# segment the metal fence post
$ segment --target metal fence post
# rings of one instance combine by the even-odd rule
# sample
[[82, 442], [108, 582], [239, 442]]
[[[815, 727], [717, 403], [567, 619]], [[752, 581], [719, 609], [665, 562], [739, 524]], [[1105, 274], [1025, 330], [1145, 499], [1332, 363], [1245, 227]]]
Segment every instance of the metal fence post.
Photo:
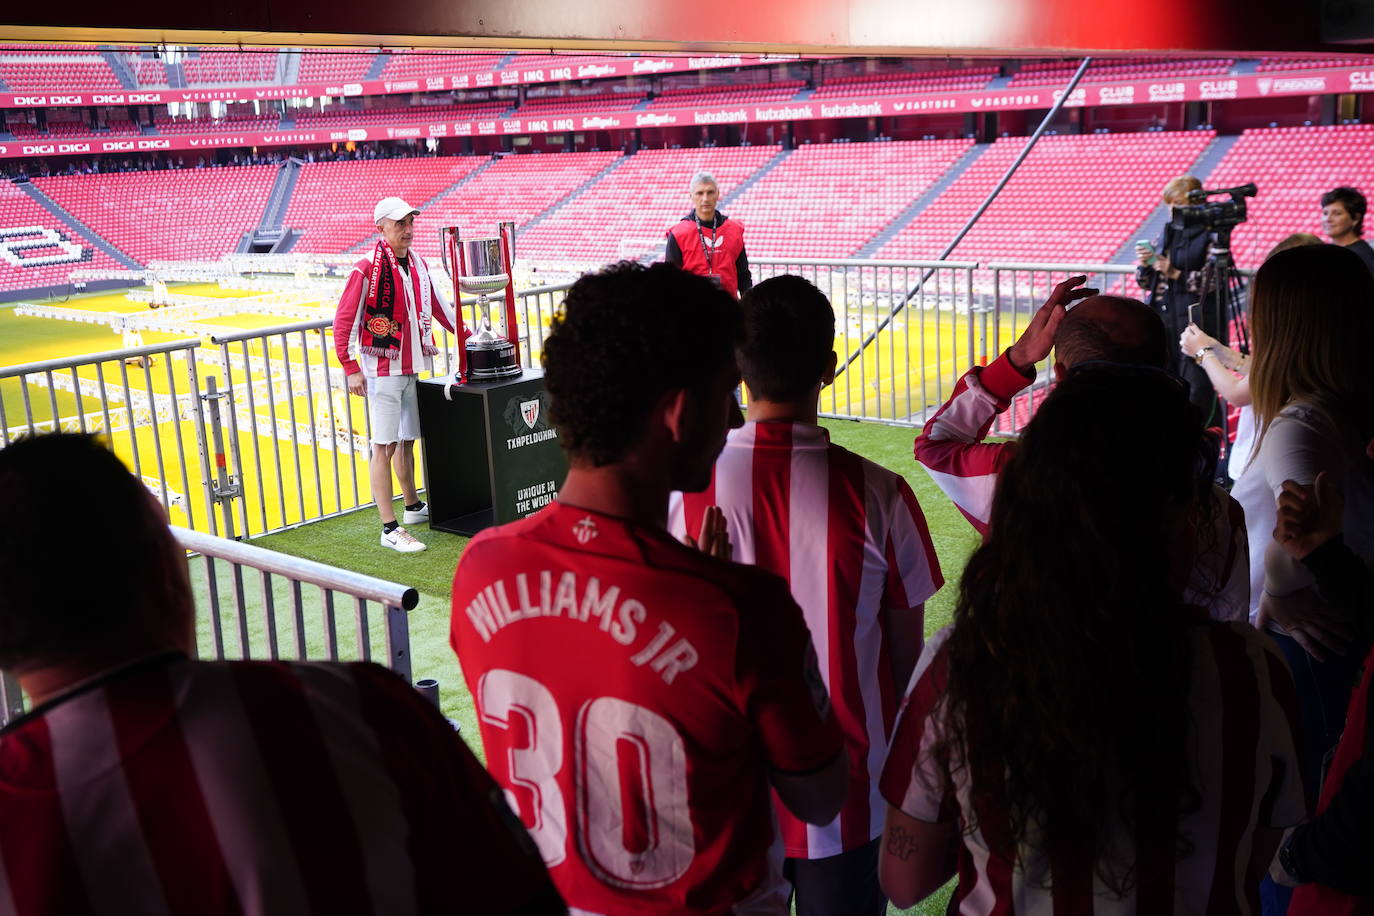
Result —
[[207, 377], [207, 390], [199, 396], [207, 403], [212, 441], [216, 478], [212, 486], [214, 501], [220, 505], [223, 522], [224, 536], [236, 540], [240, 538], [234, 534], [233, 506], [232, 500], [243, 493], [239, 480], [228, 473], [225, 452], [220, 401], [229, 394], [218, 390], [215, 376], [211, 375]]

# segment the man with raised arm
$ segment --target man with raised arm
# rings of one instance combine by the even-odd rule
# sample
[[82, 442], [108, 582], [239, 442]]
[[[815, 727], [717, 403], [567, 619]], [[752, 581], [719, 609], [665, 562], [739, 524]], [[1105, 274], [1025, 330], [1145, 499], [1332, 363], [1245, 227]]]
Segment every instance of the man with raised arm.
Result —
[[922, 512], [906, 479], [833, 443], [816, 418], [821, 389], [834, 380], [837, 358], [833, 348], [836, 321], [830, 303], [819, 289], [801, 277], [784, 275], [761, 282], [741, 299], [746, 334], [736, 353], [749, 394], [748, 423], [730, 433], [708, 489], [674, 498], [669, 529], [679, 536], [700, 531], [712, 503], [722, 511], [735, 560], [774, 572], [786, 579], [818, 645], [823, 674], [843, 730], [850, 764], [850, 784], [840, 816], [825, 825], [806, 825], [783, 808], [777, 811], [785, 840], [786, 868], [800, 916], [883, 916], [888, 904], [877, 882], [878, 843], [886, 807], [876, 787], [898, 707], [923, 644], [924, 603], [944, 582]]
[[665, 528], [670, 492], [705, 488], [728, 430], [741, 422], [732, 394], [739, 380], [734, 351], [740, 325], [739, 304], [708, 281], [667, 265], [620, 265], [580, 278], [570, 290], [543, 352], [552, 419], [571, 463], [557, 501], [529, 518], [484, 532], [472, 540], [458, 565], [453, 590], [451, 639], [475, 702], [489, 768], [516, 805], [565, 899], [580, 913], [752, 913], [784, 916], [789, 911], [769, 787], [789, 811], [806, 824], [828, 824], [840, 809], [847, 787], [847, 759], [805, 620], [781, 578], [688, 548]]
[[[92, 437], [58, 434], [22, 440], [0, 450], [0, 667], [15, 677], [32, 704], [29, 712], [8, 722], [0, 739], [0, 912], [19, 914], [158, 913], [233, 914], [458, 913], [552, 916], [566, 911], [531, 843], [492, 781], [440, 713], [395, 675], [378, 665], [271, 661], [196, 661], [195, 612], [185, 553], [144, 485]], [[51, 548], [67, 523], [41, 506], [57, 485], [82, 505], [99, 507], [83, 524], [96, 549], [74, 554]]]
[[380, 235], [369, 256], [354, 264], [338, 306], [334, 326], [335, 349], [351, 394], [367, 397], [372, 446], [369, 468], [370, 489], [381, 519], [380, 545], [403, 553], [423, 551], [426, 545], [398, 524], [393, 504], [392, 469], [404, 495], [403, 521], [409, 526], [429, 520], [429, 508], [416, 491], [413, 446], [420, 435], [416, 384], [419, 372], [432, 370], [432, 357], [438, 353], [432, 330], [433, 319], [453, 333], [456, 314], [447, 294], [448, 277], [441, 271], [435, 272], [412, 247], [417, 210], [395, 196], [377, 202], [373, 219]]
[[[1148, 306], [1131, 298], [1096, 294], [1098, 290], [1079, 288], [1088, 278], [1079, 275], [1059, 283], [1015, 343], [987, 367], [973, 367], [960, 378], [952, 393], [915, 439], [914, 455], [980, 534], [986, 535], [996, 478], [1017, 445], [1013, 441], [984, 442], [994, 421], [1035, 378], [1035, 365], [1055, 352], [1052, 371], [1056, 380], [1080, 363], [1107, 362], [1164, 370], [1172, 353], [1162, 321]], [[1206, 607], [1214, 619], [1247, 620], [1249, 609], [1249, 555], [1243, 511], [1223, 489], [1213, 487], [1214, 500], [1191, 528], [1195, 541], [1180, 548], [1193, 571], [1187, 594], [1189, 600]], [[1102, 422], [1130, 422], [1130, 405], [1121, 405], [1121, 417], [1103, 417]], [[1200, 445], [1200, 463], [1208, 447]]]

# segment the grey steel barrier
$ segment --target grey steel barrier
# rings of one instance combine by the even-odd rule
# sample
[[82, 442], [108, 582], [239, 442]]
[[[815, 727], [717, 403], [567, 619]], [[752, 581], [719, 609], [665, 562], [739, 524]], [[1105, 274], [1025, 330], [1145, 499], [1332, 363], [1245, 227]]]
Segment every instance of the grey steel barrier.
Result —
[[[369, 432], [367, 416], [346, 393], [342, 371], [334, 362], [330, 319], [319, 320], [210, 337], [211, 348], [189, 340], [0, 369], [0, 383], [20, 381], [24, 424], [13, 427], [0, 400], [0, 427], [5, 439], [65, 428], [108, 432], [137, 472], [185, 526], [231, 537], [254, 536], [372, 505], [366, 482]], [[757, 281], [786, 272], [808, 278], [830, 296], [837, 316], [837, 344], [843, 370], [822, 396], [822, 415], [916, 427], [926, 421], [970, 366], [985, 364], [1012, 343], [1056, 282], [1079, 273], [1104, 292], [1140, 297], [1132, 265], [994, 261], [988, 263], [764, 257], [751, 264]], [[525, 367], [538, 365], [550, 322], [571, 283], [559, 283], [519, 292], [521, 357]], [[993, 428], [995, 434], [1016, 435], [1050, 385], [1049, 371], [1044, 371]], [[455, 338], [441, 328], [432, 377], [454, 373]], [[47, 388], [47, 410], [35, 411], [30, 384]], [[187, 436], [195, 438], [200, 475], [190, 472]], [[470, 326], [476, 325], [475, 297], [462, 298]], [[60, 411], [58, 390], [69, 392], [76, 406]], [[490, 300], [499, 315], [502, 296]], [[94, 379], [77, 373], [94, 367]]]
[[[180, 545], [190, 553], [187, 559], [197, 595], [197, 656], [204, 659], [374, 660], [386, 665], [411, 684], [413, 677], [407, 612], [418, 604], [418, 592], [414, 588], [243, 543], [175, 526], [170, 528]], [[16, 680], [8, 672], [0, 678], [0, 725], [25, 712], [24, 698]], [[352, 644], [341, 649], [337, 597], [352, 600]], [[318, 626], [307, 622], [307, 586], [318, 590]], [[370, 602], [378, 605], [383, 654], [375, 650]], [[257, 589], [249, 587], [244, 571], [257, 574]], [[235, 639], [226, 637], [226, 618]]]
[[[220, 335], [207, 326], [209, 346], [196, 338], [0, 368], [0, 448], [18, 437], [62, 430], [102, 433], [168, 509], [174, 524], [232, 538], [252, 537], [372, 505], [366, 474], [370, 434], [367, 412], [347, 396], [344, 375], [333, 356], [332, 321], [328, 318]], [[553, 284], [519, 292], [521, 352], [525, 366], [537, 365], [550, 321], [570, 284]], [[441, 354], [434, 360], [433, 377], [448, 376], [454, 371], [454, 338], [440, 327]], [[464, 297], [470, 328], [475, 322], [474, 298]]]
[[978, 324], [967, 305], [978, 263], [863, 259], [758, 258], [750, 264], [756, 283], [780, 274], [796, 274], [816, 284], [830, 298], [836, 314], [836, 346], [842, 369], [833, 385], [822, 392], [821, 413], [827, 417], [871, 420], [905, 426], [917, 426], [945, 400], [956, 381], [972, 364]]
[[[0, 387], [0, 448], [18, 438], [52, 432], [103, 433], [174, 518], [184, 518], [188, 526], [212, 525], [209, 456], [204, 447], [205, 422], [196, 355], [201, 341], [195, 338], [0, 368], [0, 385], [17, 383], [24, 414], [22, 423], [13, 425]], [[199, 509], [187, 461], [198, 460], [201, 474]], [[189, 457], [184, 422], [192, 422], [197, 455]], [[45, 403], [35, 404], [32, 389], [46, 389]], [[151, 441], [140, 441], [140, 430], [149, 430]], [[94, 369], [94, 379], [80, 371]], [[166, 391], [156, 390], [165, 381]]]

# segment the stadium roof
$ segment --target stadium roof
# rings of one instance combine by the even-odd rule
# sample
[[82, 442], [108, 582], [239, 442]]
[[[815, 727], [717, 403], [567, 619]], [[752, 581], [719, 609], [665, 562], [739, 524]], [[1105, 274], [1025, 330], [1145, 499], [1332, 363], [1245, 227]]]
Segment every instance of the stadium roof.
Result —
[[398, 5], [355, 0], [244, 0], [230, 4], [189, 4], [179, 0], [142, 0], [136, 3], [101, 3], [80, 0], [64, 4], [8, 4], [0, 40], [272, 45], [329, 44], [560, 49], [624, 49], [729, 52], [1009, 55], [1124, 52], [1211, 53], [1351, 51], [1351, 46], [1322, 43], [1321, 4], [1290, 0], [1014, 0], [755, 0], [751, 4], [732, 0], [522, 0], [412, 0]]

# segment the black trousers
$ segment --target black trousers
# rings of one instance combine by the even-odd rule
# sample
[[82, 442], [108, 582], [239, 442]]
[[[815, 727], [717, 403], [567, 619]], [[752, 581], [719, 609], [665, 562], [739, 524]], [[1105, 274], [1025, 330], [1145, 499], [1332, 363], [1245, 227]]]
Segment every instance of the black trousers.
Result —
[[792, 883], [796, 916], [886, 916], [888, 900], [878, 884], [878, 860], [881, 837], [846, 853], [820, 859], [785, 859], [784, 876]]

